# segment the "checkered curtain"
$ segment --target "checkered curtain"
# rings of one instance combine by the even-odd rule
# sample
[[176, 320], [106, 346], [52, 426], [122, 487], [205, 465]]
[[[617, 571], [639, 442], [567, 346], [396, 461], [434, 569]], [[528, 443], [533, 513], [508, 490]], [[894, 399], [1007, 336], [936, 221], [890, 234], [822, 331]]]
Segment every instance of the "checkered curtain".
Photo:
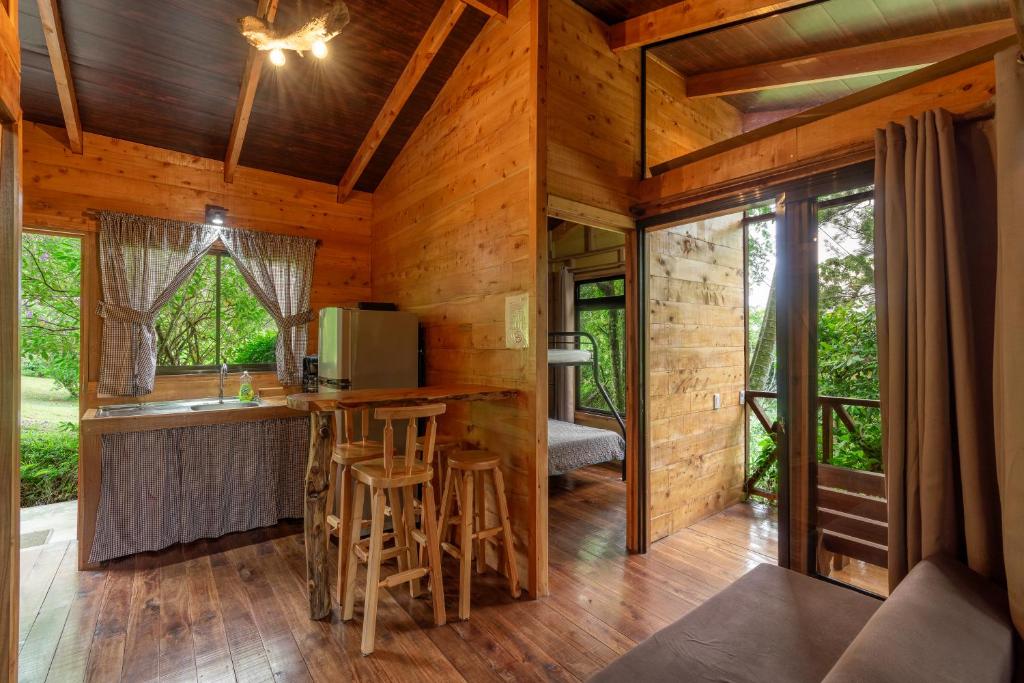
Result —
[[302, 359], [307, 350], [308, 324], [313, 318], [310, 306], [313, 266], [316, 244], [312, 239], [249, 231], [224, 229], [221, 235], [221, 239], [254, 294], [275, 320], [279, 331], [276, 350], [277, 376], [282, 385], [300, 384], [302, 376]]
[[155, 320], [160, 310], [195, 270], [219, 234], [216, 228], [176, 221], [103, 211], [100, 215], [99, 251], [103, 297], [96, 310], [104, 320], [99, 388], [100, 393], [122, 396], [141, 396], [153, 392], [157, 358]]

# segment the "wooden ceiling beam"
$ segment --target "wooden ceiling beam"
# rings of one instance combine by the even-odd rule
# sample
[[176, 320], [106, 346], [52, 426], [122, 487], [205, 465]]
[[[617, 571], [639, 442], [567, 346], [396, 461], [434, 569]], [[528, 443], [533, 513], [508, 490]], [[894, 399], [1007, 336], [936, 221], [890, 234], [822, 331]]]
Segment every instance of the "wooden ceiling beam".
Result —
[[1013, 20], [1007, 19], [953, 29], [827, 51], [794, 58], [744, 66], [720, 71], [692, 74], [685, 77], [687, 97], [694, 98], [724, 96], [889, 72], [930, 65], [997, 40], [1014, 32]]
[[[240, 90], [224, 163], [224, 182], [232, 182], [239, 160], [242, 147], [251, 115], [256, 89], [258, 85], [262, 68], [266, 60], [266, 54], [254, 47], [250, 46], [241, 82]], [[259, 0], [256, 15], [272, 23], [276, 15], [279, 0]]]
[[71, 150], [79, 154], [83, 152], [83, 132], [76, 94], [71, 72], [59, 9], [57, 0], [38, 0], [38, 7], [44, 35], [56, 84], [59, 100]]
[[608, 30], [608, 42], [611, 49], [617, 52], [732, 24], [759, 18], [781, 11], [788, 10], [815, 3], [820, 0], [685, 0], [610, 26]]
[[484, 13], [490, 17], [496, 16], [503, 20], [507, 20], [508, 16], [508, 0], [463, 0], [466, 4]]
[[429, 66], [456, 25], [466, 6], [462, 0], [446, 0], [424, 35], [370, 128], [339, 182], [338, 201], [343, 202], [350, 196], [356, 184], [392, 125]]

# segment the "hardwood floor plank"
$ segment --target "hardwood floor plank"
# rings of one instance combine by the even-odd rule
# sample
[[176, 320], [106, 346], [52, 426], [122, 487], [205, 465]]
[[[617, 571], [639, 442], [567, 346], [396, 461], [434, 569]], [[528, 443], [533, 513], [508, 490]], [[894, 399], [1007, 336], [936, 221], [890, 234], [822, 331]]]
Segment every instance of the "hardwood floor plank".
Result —
[[189, 602], [187, 566], [181, 548], [172, 548], [167, 557], [173, 561], [160, 568], [159, 579], [160, 610], [159, 675], [161, 681], [196, 680], [197, 672]]
[[101, 606], [94, 633], [86, 671], [86, 681], [118, 681], [122, 673], [129, 618], [132, 604], [132, 593], [135, 571], [135, 563], [133, 557], [110, 562], [104, 569], [108, 575]]
[[159, 654], [161, 607], [159, 590], [160, 578], [159, 555], [155, 553], [148, 553], [136, 557], [125, 645], [123, 667], [121, 675], [124, 681], [149, 681], [157, 679], [159, 675]]
[[192, 625], [193, 648], [196, 668], [196, 677], [198, 681], [211, 681], [234, 680], [234, 672], [223, 619], [216, 596], [212, 568], [207, 556], [192, 558], [186, 562], [186, 579], [189, 598], [189, 618]]
[[[226, 634], [236, 679], [240, 681], [271, 681], [275, 678], [254, 618], [250, 611], [241, 581], [234, 567], [222, 551], [210, 556], [210, 561], [217, 598], [224, 621]], [[223, 547], [214, 543], [212, 547]]]

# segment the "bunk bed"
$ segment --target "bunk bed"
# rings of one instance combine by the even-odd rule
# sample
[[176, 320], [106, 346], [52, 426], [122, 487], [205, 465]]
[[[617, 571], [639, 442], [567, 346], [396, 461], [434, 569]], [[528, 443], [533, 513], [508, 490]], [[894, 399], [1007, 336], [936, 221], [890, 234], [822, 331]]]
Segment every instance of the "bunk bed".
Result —
[[585, 332], [549, 332], [548, 363], [550, 367], [573, 367], [590, 366], [598, 389], [622, 433], [552, 419], [548, 420], [548, 443], [549, 475], [564, 474], [575, 469], [605, 462], [622, 461], [622, 477], [625, 481], [625, 424], [602, 382], [598, 364], [598, 345], [593, 336]]

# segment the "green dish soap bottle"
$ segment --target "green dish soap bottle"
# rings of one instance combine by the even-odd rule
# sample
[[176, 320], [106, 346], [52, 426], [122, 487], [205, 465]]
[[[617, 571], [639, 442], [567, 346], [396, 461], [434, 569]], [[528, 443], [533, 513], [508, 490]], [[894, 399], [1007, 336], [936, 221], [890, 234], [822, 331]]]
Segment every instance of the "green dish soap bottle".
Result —
[[252, 378], [248, 371], [244, 371], [240, 379], [240, 387], [238, 397], [241, 402], [250, 402], [255, 400], [255, 395]]

